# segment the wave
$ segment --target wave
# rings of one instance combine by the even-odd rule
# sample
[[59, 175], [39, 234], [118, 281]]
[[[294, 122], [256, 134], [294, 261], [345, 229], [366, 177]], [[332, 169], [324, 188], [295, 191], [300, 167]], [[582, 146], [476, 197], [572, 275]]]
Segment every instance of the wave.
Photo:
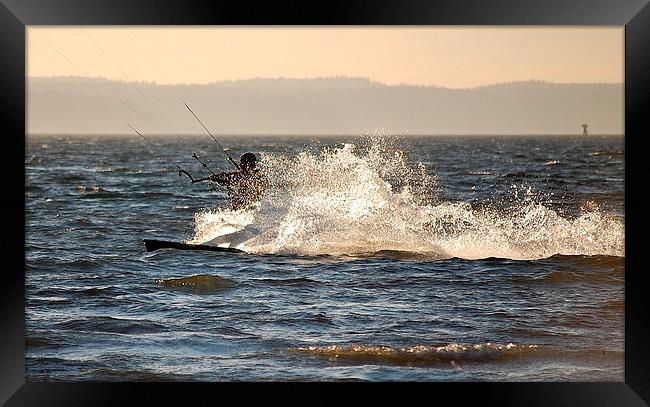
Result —
[[182, 290], [200, 294], [211, 294], [220, 292], [234, 287], [236, 284], [233, 280], [215, 275], [193, 275], [195, 276], [181, 278], [163, 279], [156, 281], [161, 285], [168, 288], [182, 289]]
[[531, 173], [524, 171], [519, 171], [512, 173], [507, 173], [500, 176], [503, 178], [539, 178], [542, 176], [537, 174]]
[[160, 373], [148, 370], [129, 370], [105, 368], [96, 368], [91, 371], [89, 376], [94, 378], [94, 380], [103, 381], [152, 381], [156, 382], [165, 381], [172, 381], [191, 380], [188, 378], [179, 374], [165, 373]]
[[533, 354], [538, 351], [538, 346], [508, 343], [503, 344], [488, 343], [466, 344], [453, 343], [439, 346], [427, 345], [419, 345], [401, 348], [388, 346], [358, 345], [348, 345], [342, 346], [334, 345], [291, 348], [290, 351], [326, 358], [331, 361], [338, 361], [354, 363], [364, 363], [393, 364], [407, 366], [425, 366], [442, 364], [501, 362], [523, 357]]
[[96, 268], [100, 266], [100, 263], [92, 260], [82, 259], [77, 259], [69, 261], [63, 263], [64, 265], [69, 267], [81, 269], [83, 270]]
[[58, 176], [58, 180], [61, 182], [65, 183], [76, 182], [82, 182], [87, 180], [85, 176], [79, 174], [73, 173], [68, 173], [70, 172], [66, 173], [63, 173]]
[[[439, 196], [436, 176], [429, 175], [421, 163], [409, 163], [407, 154], [396, 147], [391, 140], [376, 138], [368, 145], [342, 144], [317, 153], [304, 151], [295, 156], [272, 154], [263, 155], [264, 170], [271, 186], [259, 204], [249, 211], [232, 211], [227, 209], [203, 210], [195, 213], [193, 243], [234, 247], [253, 253], [265, 254], [332, 255], [373, 255], [393, 257], [416, 257], [420, 255], [433, 259], [459, 258], [464, 259], [501, 258], [523, 260], [542, 259], [557, 255], [585, 255], [624, 256], [624, 219], [603, 212], [596, 206], [585, 209], [575, 218], [566, 217], [557, 212], [536, 193], [517, 194], [513, 183], [514, 197], [504, 205], [494, 202], [483, 203], [478, 207], [462, 202], [447, 202]], [[519, 177], [530, 174], [518, 173], [511, 176]]]
[[446, 259], [450, 257], [440, 250], [439, 252], [433, 251], [425, 251], [391, 250], [383, 249], [373, 252], [356, 252], [353, 250], [349, 250], [348, 257], [370, 258], [381, 259], [408, 260], [425, 261]]
[[131, 195], [136, 196], [148, 198], [154, 198], [171, 197], [178, 196], [178, 193], [169, 192], [157, 191], [146, 191], [142, 192], [136, 192]]
[[33, 336], [29, 334], [25, 336], [25, 340], [24, 344], [26, 349], [41, 348], [56, 348], [60, 347], [64, 345], [63, 341], [50, 338], [42, 336]]
[[597, 151], [588, 153], [586, 156], [590, 157], [595, 156], [609, 156], [610, 159], [613, 156], [620, 156], [624, 154], [624, 151], [617, 149], [611, 148], [600, 151]]
[[74, 224], [78, 225], [79, 226], [89, 226], [94, 225], [94, 222], [88, 218], [82, 217], [74, 220]]
[[90, 186], [80, 185], [75, 189], [83, 194], [79, 198], [86, 199], [95, 199], [116, 198], [121, 196], [121, 193], [113, 191], [106, 190], [98, 186]]
[[106, 287], [92, 287], [84, 289], [80, 293], [81, 296], [87, 297], [91, 297], [106, 296], [113, 297], [118, 294], [122, 293], [118, 287], [112, 286], [108, 286]]
[[92, 169], [93, 172], [100, 173], [109, 173], [130, 174], [140, 174], [143, 172], [141, 169], [137, 169], [128, 167], [97, 167]]
[[561, 165], [565, 164], [558, 160], [550, 160], [544, 163], [546, 164], [543, 165], [548, 166]]
[[42, 257], [35, 257], [27, 259], [26, 264], [26, 269], [37, 271], [42, 270], [46, 270], [48, 271], [52, 269], [59, 270], [66, 270], [70, 269], [77, 270], [86, 270], [95, 269], [101, 267], [105, 262], [101, 260], [93, 260], [80, 258], [74, 259], [65, 259], [58, 257], [51, 256], [51, 257], [44, 256]]
[[513, 282], [527, 284], [533, 283], [556, 284], [589, 283], [620, 285], [624, 283], [625, 271], [625, 259], [621, 257], [611, 256], [570, 256], [556, 255], [535, 264], [550, 271], [539, 273], [532, 275], [522, 275], [514, 276], [510, 278]]
[[37, 185], [29, 184], [28, 183], [25, 187], [25, 190], [27, 193], [32, 192], [40, 192], [45, 191], [45, 189]]
[[255, 282], [260, 282], [266, 285], [271, 286], [289, 286], [302, 287], [317, 286], [321, 284], [320, 282], [304, 277], [298, 277], [300, 278], [278, 279], [271, 279], [267, 278], [261, 279], [256, 279]]
[[610, 273], [599, 271], [601, 272], [584, 273], [586, 272], [570, 271], [562, 270], [560, 271], [554, 271], [549, 273], [544, 276], [544, 280], [550, 283], [563, 283], [584, 282], [612, 284], [623, 284], [623, 273], [612, 272]]
[[126, 334], [141, 334], [166, 332], [168, 328], [163, 325], [155, 322], [144, 320], [136, 320], [119, 318], [102, 316], [97, 316], [79, 319], [73, 319], [65, 321], [59, 324], [59, 328], [67, 330], [78, 331], [103, 332]]

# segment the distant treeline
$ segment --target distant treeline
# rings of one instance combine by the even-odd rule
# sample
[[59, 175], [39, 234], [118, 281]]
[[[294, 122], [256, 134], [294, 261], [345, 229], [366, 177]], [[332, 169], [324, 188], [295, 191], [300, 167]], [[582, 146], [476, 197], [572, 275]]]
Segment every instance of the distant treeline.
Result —
[[[27, 99], [27, 134], [130, 134], [131, 130], [115, 114], [147, 133], [198, 134], [203, 131], [182, 104], [179, 97], [186, 101], [214, 134], [235, 135], [243, 134], [310, 135], [365, 134], [375, 132], [422, 135], [427, 134], [582, 134], [582, 123], [588, 123], [591, 134], [623, 134], [624, 101], [622, 84], [556, 84], [538, 81], [505, 83], [468, 89], [453, 89], [409, 85], [389, 86], [363, 78], [279, 79], [259, 79], [217, 82], [209, 84], [163, 85], [142, 82], [134, 84], [156, 108], [157, 113], [131, 85], [125, 82], [97, 79], [101, 86], [90, 79], [72, 77], [28, 78]], [[167, 125], [160, 115], [173, 127]]]

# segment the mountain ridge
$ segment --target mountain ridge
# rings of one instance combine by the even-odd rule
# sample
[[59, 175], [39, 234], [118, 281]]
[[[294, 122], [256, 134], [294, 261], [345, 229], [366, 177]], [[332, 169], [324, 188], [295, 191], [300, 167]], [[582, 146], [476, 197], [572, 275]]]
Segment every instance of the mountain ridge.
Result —
[[[290, 78], [260, 78], [199, 84], [160, 85], [150, 82], [134, 82], [138, 92], [130, 83], [99, 78], [67, 77], [27, 78], [28, 115], [27, 134], [126, 134], [131, 131], [122, 120], [137, 126], [150, 134], [160, 133], [199, 134], [203, 130], [193, 120], [177, 98], [182, 97], [215, 134], [284, 134], [288, 135], [337, 134], [364, 134], [380, 130], [391, 133], [409, 134], [580, 134], [582, 122], [587, 122], [594, 134], [623, 134], [623, 84], [594, 83], [574, 84], [560, 84], [536, 80], [516, 81], [470, 88], [450, 88], [414, 85], [388, 85], [361, 77]], [[160, 116], [176, 127], [170, 129]], [[129, 107], [124, 106], [114, 95], [118, 95]]]

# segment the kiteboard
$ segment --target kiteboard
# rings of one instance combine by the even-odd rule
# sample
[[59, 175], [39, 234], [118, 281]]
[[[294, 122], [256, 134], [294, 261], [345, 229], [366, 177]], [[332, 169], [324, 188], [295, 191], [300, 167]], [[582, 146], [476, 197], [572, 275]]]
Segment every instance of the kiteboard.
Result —
[[182, 242], [151, 239], [143, 239], [147, 253], [160, 249], [167, 248], [182, 250], [197, 250], [221, 252], [238, 253], [244, 253], [244, 251], [239, 249], [227, 247], [223, 247], [201, 244], [194, 244]]

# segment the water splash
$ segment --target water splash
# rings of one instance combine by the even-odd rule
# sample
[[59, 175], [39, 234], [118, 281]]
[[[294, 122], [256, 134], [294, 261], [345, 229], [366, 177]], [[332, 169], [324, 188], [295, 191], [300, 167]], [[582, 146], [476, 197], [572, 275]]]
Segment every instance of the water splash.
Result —
[[319, 152], [303, 151], [296, 155], [263, 154], [264, 170], [270, 180], [270, 188], [258, 206], [250, 211], [206, 210], [195, 214], [195, 235], [191, 242], [234, 247], [256, 253], [285, 253], [303, 255], [347, 255], [366, 254], [389, 250], [427, 253], [434, 258], [458, 258], [473, 259], [492, 257], [518, 259], [533, 259], [546, 258], [555, 254], [624, 256], [624, 226], [622, 220], [601, 212], [598, 208], [591, 208], [575, 219], [566, 218], [541, 202], [536, 202], [534, 192], [515, 196], [515, 205], [499, 209], [499, 205], [482, 205], [478, 210], [468, 203], [446, 202], [436, 193], [438, 189], [436, 177], [429, 175], [422, 164], [409, 164], [407, 154], [401, 150], [393, 138], [369, 138], [358, 144], [344, 144], [327, 148]]

